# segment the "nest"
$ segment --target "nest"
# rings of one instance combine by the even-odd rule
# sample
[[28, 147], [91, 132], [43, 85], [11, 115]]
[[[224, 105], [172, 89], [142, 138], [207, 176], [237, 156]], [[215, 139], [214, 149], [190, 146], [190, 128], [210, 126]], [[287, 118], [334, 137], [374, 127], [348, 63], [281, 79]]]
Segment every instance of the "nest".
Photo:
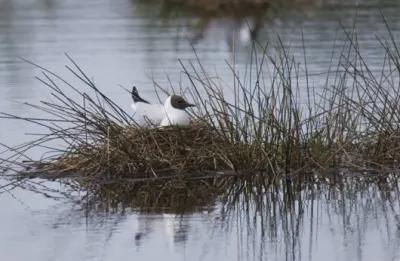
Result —
[[230, 144], [206, 125], [196, 123], [186, 127], [146, 128], [138, 128], [133, 126], [116, 128], [109, 132], [108, 138], [95, 144], [80, 144], [45, 167], [47, 171], [60, 173], [77, 173], [84, 176], [101, 176], [112, 175], [119, 178], [149, 178], [172, 175], [180, 175], [202, 171], [209, 171], [225, 169], [229, 169], [229, 165], [219, 151], [221, 147], [228, 146]]

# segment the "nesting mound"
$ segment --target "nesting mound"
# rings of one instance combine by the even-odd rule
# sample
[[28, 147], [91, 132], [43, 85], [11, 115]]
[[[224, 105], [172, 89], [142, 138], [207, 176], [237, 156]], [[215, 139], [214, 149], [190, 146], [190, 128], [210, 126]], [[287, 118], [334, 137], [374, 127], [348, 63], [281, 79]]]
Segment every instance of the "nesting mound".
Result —
[[61, 173], [70, 172], [85, 176], [105, 176], [111, 173], [115, 177], [145, 178], [198, 172], [204, 170], [214, 170], [229, 169], [228, 165], [219, 151], [221, 147], [229, 146], [229, 143], [207, 126], [199, 123], [183, 127], [152, 128], [122, 127], [110, 128], [108, 139], [101, 141], [96, 144], [81, 144], [73, 149], [68, 153], [60, 157], [47, 166], [47, 171]]

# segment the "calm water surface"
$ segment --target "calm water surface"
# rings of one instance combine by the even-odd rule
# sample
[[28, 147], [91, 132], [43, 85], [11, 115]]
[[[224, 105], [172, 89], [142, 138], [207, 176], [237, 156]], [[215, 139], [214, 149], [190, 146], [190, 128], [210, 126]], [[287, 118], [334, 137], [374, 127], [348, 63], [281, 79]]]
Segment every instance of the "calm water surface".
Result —
[[[34, 112], [21, 104], [25, 102], [36, 103], [49, 97], [47, 90], [33, 78], [40, 72], [21, 60], [20, 56], [69, 77], [64, 66], [67, 62], [64, 53], [70, 54], [88, 73], [106, 93], [127, 106], [131, 98], [118, 85], [137, 85], [146, 98], [155, 99], [152, 79], [165, 86], [169, 85], [168, 76], [173, 84], [181, 81], [182, 71], [177, 58], [187, 61], [194, 58], [193, 45], [203, 63], [223, 77], [231, 77], [225, 61], [232, 62], [234, 49], [238, 71], [246, 67], [252, 36], [262, 43], [275, 38], [278, 33], [295, 54], [302, 54], [301, 29], [304, 34], [310, 73], [317, 75], [329, 68], [332, 47], [345, 39], [341, 27], [351, 29], [356, 11], [359, 43], [373, 70], [379, 71], [384, 53], [376, 41], [376, 36], [385, 36], [386, 32], [379, 8], [389, 20], [395, 37], [399, 34], [400, 4], [397, 0], [360, 0], [358, 9], [353, 1], [297, 1], [268, 9], [258, 16], [236, 15], [200, 15], [193, 11], [146, 1], [110, 0], [85, 1], [69, 0], [0, 0], [0, 111], [29, 116]], [[286, 206], [282, 195], [277, 192], [276, 198], [262, 197], [263, 204], [249, 205], [247, 210], [239, 199], [229, 212], [218, 201], [212, 207], [183, 214], [159, 211], [147, 214], [130, 207], [101, 207], [89, 210], [77, 199], [81, 197], [57, 182], [43, 182], [43, 193], [38, 193], [38, 180], [23, 186], [8, 190], [0, 189], [0, 260], [7, 260], [233, 260], [400, 260], [399, 199], [397, 189], [384, 189], [375, 187], [322, 189], [316, 194], [301, 193], [301, 200], [294, 199], [290, 207]], [[0, 142], [14, 145], [30, 138], [23, 134], [36, 131], [33, 127], [20, 122], [0, 120]], [[312, 85], [318, 86], [325, 76], [313, 79]], [[277, 203], [271, 207], [271, 200]]]

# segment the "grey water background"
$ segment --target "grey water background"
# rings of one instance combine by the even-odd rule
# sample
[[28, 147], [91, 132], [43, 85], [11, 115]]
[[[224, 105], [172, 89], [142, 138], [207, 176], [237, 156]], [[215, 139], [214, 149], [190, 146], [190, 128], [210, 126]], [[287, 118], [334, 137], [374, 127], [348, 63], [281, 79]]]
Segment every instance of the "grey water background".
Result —
[[[323, 81], [331, 59], [332, 46], [345, 40], [341, 27], [351, 30], [356, 12], [358, 41], [372, 69], [377, 71], [381, 68], [384, 52], [376, 40], [376, 36], [385, 35], [386, 31], [380, 11], [387, 17], [395, 36], [399, 33], [400, 4], [397, 0], [321, 1], [292, 1], [266, 10], [261, 18], [245, 15], [239, 17], [206, 15], [174, 6], [164, 5], [157, 1], [99, 0], [95, 1], [59, 0], [0, 0], [0, 111], [21, 115], [32, 115], [33, 110], [21, 104], [25, 102], [37, 103], [50, 95], [34, 77], [41, 72], [18, 58], [25, 58], [68, 77], [68, 73], [64, 67], [67, 62], [64, 53], [70, 54], [108, 95], [124, 104], [129, 104], [130, 97], [118, 84], [129, 87], [134, 83], [148, 99], [155, 101], [152, 78], [163, 85], [180, 82], [183, 75], [178, 60], [194, 59], [193, 45], [203, 63], [224, 78], [230, 80], [231, 75], [225, 61], [232, 62], [234, 58], [239, 70], [245, 67], [251, 46], [249, 27], [256, 28], [256, 37], [261, 43], [280, 35], [295, 54], [302, 54], [301, 29], [304, 34], [310, 73], [315, 74], [314, 86]], [[254, 211], [255, 223], [246, 222], [242, 212], [234, 212], [228, 217], [221, 215], [219, 203], [213, 208], [185, 214], [161, 213], [151, 214], [132, 209], [121, 211], [95, 211], [88, 213], [78, 202], [61, 197], [57, 199], [33, 191], [29, 186], [0, 192], [0, 260], [120, 260], [124, 259], [149, 260], [400, 260], [399, 204], [398, 195], [384, 196], [372, 186], [360, 192], [344, 193], [337, 197], [322, 194], [312, 200], [305, 196], [305, 205], [315, 202], [315, 208], [308, 207], [297, 222], [285, 225], [283, 217], [275, 219], [275, 236], [260, 236], [270, 231], [273, 226], [262, 229], [259, 212]], [[24, 134], [38, 131], [30, 125], [14, 121], [0, 120], [0, 141], [13, 146], [31, 138]], [[64, 186], [56, 182], [32, 181], [61, 192], [70, 193]], [[0, 180], [0, 186], [8, 181]]]

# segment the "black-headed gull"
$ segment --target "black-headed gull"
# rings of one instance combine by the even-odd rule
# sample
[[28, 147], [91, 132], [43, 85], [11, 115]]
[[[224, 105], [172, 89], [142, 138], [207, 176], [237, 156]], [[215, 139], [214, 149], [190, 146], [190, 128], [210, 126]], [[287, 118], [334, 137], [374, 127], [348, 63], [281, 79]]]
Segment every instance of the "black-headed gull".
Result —
[[158, 126], [183, 125], [188, 125], [190, 122], [191, 116], [187, 113], [186, 108], [196, 106], [193, 104], [188, 103], [185, 99], [180, 96], [176, 95], [172, 95], [167, 98], [164, 105], [160, 104], [151, 104], [139, 96], [137, 89], [134, 85], [131, 93], [133, 101], [132, 108], [135, 112], [134, 118], [140, 126], [146, 126], [150, 125], [154, 126]]

